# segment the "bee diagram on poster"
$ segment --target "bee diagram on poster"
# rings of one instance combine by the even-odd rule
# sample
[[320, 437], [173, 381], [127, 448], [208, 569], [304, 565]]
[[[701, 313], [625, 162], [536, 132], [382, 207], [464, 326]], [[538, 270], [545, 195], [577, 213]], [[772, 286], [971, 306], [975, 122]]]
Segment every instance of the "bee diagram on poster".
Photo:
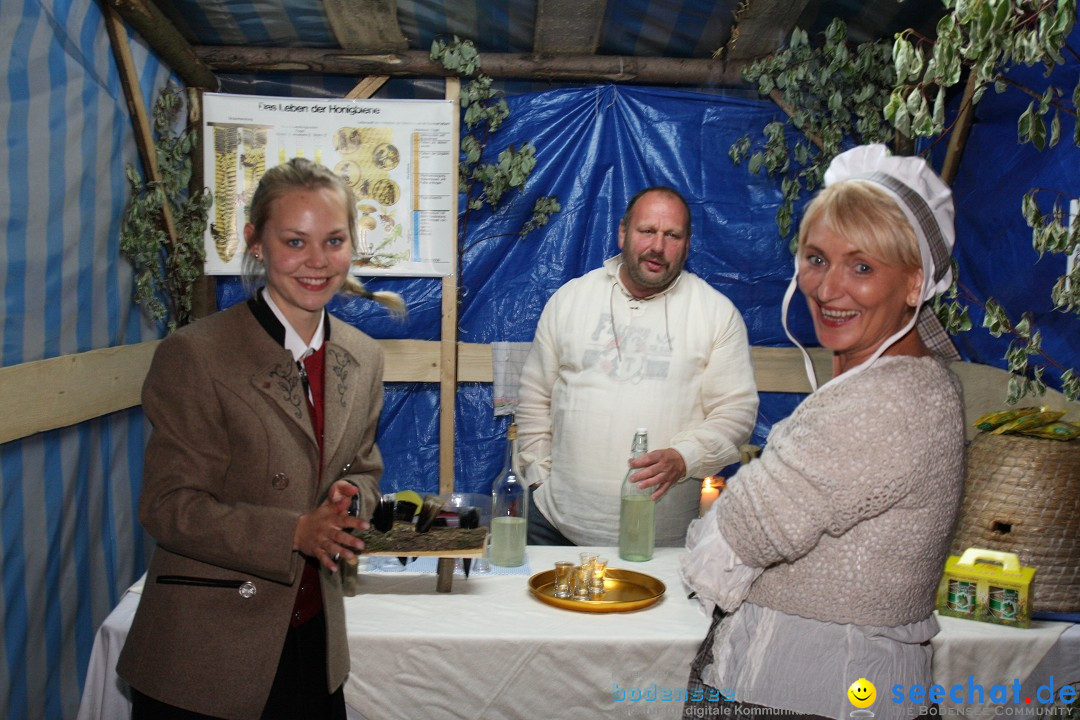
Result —
[[440, 276], [453, 273], [452, 201], [456, 192], [456, 159], [453, 155], [453, 103], [441, 100], [393, 100], [389, 101], [308, 99], [205, 93], [203, 109], [204, 167], [213, 198], [205, 241], [207, 275], [240, 275], [243, 250], [243, 232], [254, 191], [265, 170], [300, 155], [326, 166], [342, 177], [354, 193], [356, 218], [353, 270], [357, 275]]

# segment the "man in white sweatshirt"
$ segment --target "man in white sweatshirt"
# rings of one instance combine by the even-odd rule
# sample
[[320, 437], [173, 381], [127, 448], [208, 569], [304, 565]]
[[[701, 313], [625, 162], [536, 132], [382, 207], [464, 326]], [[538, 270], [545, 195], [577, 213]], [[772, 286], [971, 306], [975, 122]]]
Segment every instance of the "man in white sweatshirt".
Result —
[[650, 452], [630, 464], [638, 470], [634, 481], [655, 491], [657, 545], [682, 545], [689, 522], [697, 516], [702, 478], [739, 459], [739, 446], [749, 438], [755, 424], [758, 402], [745, 325], [734, 304], [702, 279], [683, 269], [689, 249], [691, 225], [688, 205], [676, 190], [653, 186], [634, 195], [618, 227], [619, 254], [596, 269], [563, 285], [549, 300], [541, 316], [531, 350], [522, 371], [517, 416], [520, 466], [534, 488], [529, 521], [530, 544], [617, 545], [618, 539], [619, 495], [635, 428], [648, 428]]

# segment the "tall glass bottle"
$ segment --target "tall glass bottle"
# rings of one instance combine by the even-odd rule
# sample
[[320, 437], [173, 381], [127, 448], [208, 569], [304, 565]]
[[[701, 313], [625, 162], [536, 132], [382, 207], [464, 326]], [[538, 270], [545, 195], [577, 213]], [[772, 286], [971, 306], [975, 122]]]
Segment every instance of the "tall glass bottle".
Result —
[[492, 487], [492, 510], [490, 552], [489, 559], [493, 565], [508, 567], [522, 566], [525, 562], [525, 552], [527, 532], [528, 500], [528, 488], [513, 468], [513, 458], [516, 441], [516, 424], [511, 423], [508, 430], [504, 466]]
[[[626, 474], [621, 489], [619, 535], [619, 557], [624, 560], [633, 561], [646, 561], [652, 558], [655, 539], [655, 506], [651, 496], [654, 488], [640, 488], [631, 480], [637, 470], [631, 467]], [[648, 452], [647, 429], [637, 428], [631, 448], [631, 457], [636, 458]]]

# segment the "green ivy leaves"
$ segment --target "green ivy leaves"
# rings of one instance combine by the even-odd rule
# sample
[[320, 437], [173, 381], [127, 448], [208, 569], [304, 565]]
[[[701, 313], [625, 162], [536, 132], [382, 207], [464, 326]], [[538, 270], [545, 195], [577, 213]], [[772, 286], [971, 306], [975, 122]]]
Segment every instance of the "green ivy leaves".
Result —
[[461, 41], [459, 37], [455, 35], [452, 42], [437, 39], [433, 41], [430, 53], [432, 60], [440, 62], [446, 69], [464, 76], [473, 76], [479, 68], [479, 54], [474, 45], [471, 41]]
[[[994, 86], [999, 93], [1008, 83], [1004, 71], [1017, 63], [1029, 66], [1042, 63], [1049, 73], [1064, 61], [1062, 50], [1076, 20], [1076, 0], [947, 0], [945, 5], [954, 9], [938, 22], [936, 41], [914, 40], [910, 31], [896, 35], [891, 55], [896, 72], [896, 86], [886, 107], [886, 117], [906, 136], [929, 137], [944, 132], [944, 112], [938, 113], [937, 98], [943, 97], [942, 91], [959, 83], [964, 64], [970, 67], [977, 85], [973, 102], [977, 102], [987, 87]], [[1064, 95], [1060, 89], [1051, 86], [1042, 97], [1033, 101], [1017, 123], [1020, 142], [1033, 142], [1041, 151], [1047, 140], [1045, 118], [1054, 97]], [[1056, 112], [1051, 124], [1051, 147], [1061, 132]], [[1074, 115], [1080, 91], [1079, 81], [1073, 91]], [[902, 101], [908, 115], [899, 112]], [[1080, 144], [1079, 128], [1075, 139]]]
[[1041, 354], [1041, 332], [1032, 330], [1031, 314], [1025, 313], [1020, 322], [1012, 327], [1004, 310], [992, 297], [986, 301], [983, 325], [994, 338], [1010, 332], [1014, 337], [1005, 353], [1008, 371], [1012, 374], [1009, 381], [1006, 402], [1014, 405], [1019, 399], [1028, 395], [1039, 396], [1045, 392], [1046, 386], [1042, 378], [1045, 370], [1043, 366], [1029, 366], [1030, 356]]
[[[1056, 147], [1062, 136], [1062, 112], [1076, 116], [1080, 101], [1080, 81], [1072, 90], [1070, 108], [1064, 90], [1051, 84], [1039, 95], [1005, 76], [1009, 66], [1044, 64], [1047, 76], [1064, 61], [1062, 50], [1076, 20], [1076, 0], [945, 0], [945, 6], [951, 9], [938, 23], [936, 41], [917, 40], [910, 31], [896, 36], [892, 52], [897, 81], [883, 115], [898, 131], [910, 137], [933, 137], [945, 133], [945, 90], [960, 82], [963, 67], [968, 67], [975, 85], [972, 102], [976, 103], [991, 85], [998, 93], [1013, 85], [1033, 98], [1017, 119], [1017, 141], [1031, 144], [1039, 150]], [[1014, 327], [1003, 308], [993, 299], [987, 301], [983, 326], [995, 337], [1008, 333], [1014, 337], [1004, 357], [1012, 376], [1008, 400], [1011, 404], [1027, 394], [1041, 394], [1046, 388], [1042, 378], [1045, 367], [1029, 365], [1029, 357], [1042, 354], [1041, 333], [1031, 328], [1031, 315], [1026, 313]], [[1022, 198], [1022, 213], [1032, 232], [1032, 245], [1040, 257], [1046, 252], [1072, 254], [1080, 243], [1080, 223], [1075, 223], [1070, 233], [1067, 212], [1068, 198], [1059, 193], [1050, 212], [1042, 213], [1037, 202], [1038, 189], [1032, 189]], [[1070, 275], [1059, 277], [1050, 292], [1056, 310], [1080, 314], [1080, 270], [1074, 268]], [[1062, 376], [1063, 392], [1071, 399], [1078, 398], [1078, 381], [1072, 369], [1066, 369]], [[1080, 146], [1080, 122], [1074, 122], [1074, 142]]]
[[[182, 91], [170, 82], [160, 93], [153, 106], [152, 116], [159, 181], [144, 182], [136, 168], [129, 164], [124, 170], [131, 194], [123, 216], [120, 232], [120, 252], [131, 264], [135, 273], [134, 301], [143, 308], [155, 322], [165, 322], [170, 332], [190, 321], [195, 282], [202, 275], [204, 260], [204, 236], [211, 199], [209, 191], [189, 193], [188, 189], [192, 174], [192, 156], [197, 146], [197, 138], [192, 130], [186, 129], [178, 134], [174, 130], [184, 105]], [[166, 206], [170, 209], [177, 236], [173, 245], [166, 231], [163, 212]]]
[[[1069, 214], [1063, 204], [1069, 199], [1058, 192], [1050, 212], [1043, 214], [1037, 202], [1037, 197], [1042, 189], [1036, 188], [1025, 194], [1022, 203], [1022, 212], [1026, 222], [1032, 229], [1032, 245], [1040, 257], [1047, 252], [1072, 256], [1080, 246], [1080, 220], [1072, 217], [1071, 228]], [[1056, 310], [1080, 314], [1080, 263], [1076, 263], [1068, 274], [1058, 277], [1050, 292], [1051, 299]]]
[[[465, 193], [467, 210], [479, 210], [486, 204], [495, 209], [509, 190], [522, 189], [536, 164], [535, 146], [527, 142], [518, 147], [511, 145], [499, 153], [496, 162], [482, 162], [488, 141], [509, 115], [508, 105], [492, 87], [492, 77], [480, 73], [480, 57], [472, 42], [455, 36], [452, 41], [434, 40], [429, 54], [433, 61], [440, 62], [446, 69], [472, 79], [462, 86], [460, 97], [467, 133], [461, 140], [461, 157], [458, 168], [460, 189]], [[535, 203], [532, 214], [519, 233], [523, 236], [532, 230], [547, 224], [551, 215], [562, 210], [556, 197], [540, 197]], [[460, 229], [463, 239], [468, 226], [462, 222]]]
[[[947, 89], [960, 83], [967, 67], [975, 82], [972, 103], [976, 103], [989, 86], [1000, 92], [1015, 84], [1003, 72], [1016, 63], [1045, 65], [1048, 73], [1063, 61], [1062, 50], [1076, 20], [1076, 0], [943, 0], [948, 11], [939, 22], [934, 43], [908, 32], [898, 34], [892, 43], [868, 43], [852, 48], [846, 41], [846, 26], [836, 19], [826, 30], [821, 48], [811, 47], [807, 33], [796, 28], [787, 48], [746, 68], [743, 75], [787, 112], [787, 118], [772, 121], [763, 128], [763, 140], [743, 136], [729, 148], [729, 157], [737, 164], [746, 162], [750, 172], [780, 176], [783, 201], [776, 215], [777, 227], [784, 238], [792, 234], [794, 201], [820, 184], [826, 166], [839, 151], [841, 141], [891, 144], [894, 129], [907, 138], [940, 136], [945, 133]], [[987, 304], [985, 327], [993, 334], [1009, 333], [1017, 337], [1006, 359], [1013, 374], [1010, 403], [1027, 393], [1042, 393], [1044, 368], [1028, 366], [1028, 358], [1041, 353], [1041, 335], [1030, 328], [1030, 317], [1013, 327], [1003, 309], [992, 299]], [[1062, 136], [1062, 114], [1076, 116], [1080, 101], [1079, 81], [1070, 94], [1052, 85], [1039, 95], [1021, 87], [1033, 97], [1017, 121], [1018, 139], [1040, 149], [1057, 146]], [[1035, 251], [1074, 254], [1080, 242], [1080, 221], [1068, 230], [1068, 218], [1059, 203], [1048, 214], [1039, 212], [1034, 190], [1024, 197], [1024, 215], [1031, 229]], [[933, 302], [933, 308], [950, 334], [971, 328], [967, 307], [958, 302], [956, 285]], [[1071, 273], [1058, 279], [1050, 293], [1056, 309], [1080, 314], [1080, 263]], [[1080, 380], [1072, 369], [1062, 371], [1062, 391], [1073, 400], [1080, 396]], [[1073, 143], [1080, 145], [1080, 122], [1074, 121]]]
[[958, 299], [958, 287], [955, 279], [958, 275], [957, 265], [955, 259], [950, 259], [953, 281], [950, 288], [945, 292], [936, 296], [930, 301], [930, 305], [947, 333], [953, 335], [970, 330], [973, 326], [968, 313], [968, 307], [960, 303]]
[[759, 93], [775, 97], [788, 114], [786, 118], [772, 121], [763, 128], [764, 140], [752, 141], [749, 136], [742, 137], [729, 148], [729, 157], [738, 165], [746, 160], [749, 171], [756, 175], [763, 170], [770, 175], [781, 177], [783, 200], [775, 215], [781, 237], [788, 238], [793, 234], [794, 204], [803, 193], [813, 191], [821, 184], [825, 168], [848, 138], [863, 143], [888, 142], [893, 135], [881, 110], [888, 100], [890, 91], [895, 84], [889, 46], [883, 43], [866, 43], [853, 47], [847, 42], [847, 27], [841, 20], [834, 20], [825, 31], [823, 44], [816, 48], [811, 46], [806, 32], [798, 28], [794, 30], [788, 47], [743, 69], [744, 78], [757, 85]]

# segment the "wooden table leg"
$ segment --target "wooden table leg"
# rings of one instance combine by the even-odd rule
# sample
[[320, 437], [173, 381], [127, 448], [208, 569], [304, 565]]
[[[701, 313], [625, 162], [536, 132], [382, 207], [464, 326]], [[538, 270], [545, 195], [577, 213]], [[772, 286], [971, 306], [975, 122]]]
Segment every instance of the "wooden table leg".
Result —
[[447, 593], [451, 591], [455, 562], [455, 558], [439, 558], [437, 566], [437, 584], [436, 588], [437, 592]]

